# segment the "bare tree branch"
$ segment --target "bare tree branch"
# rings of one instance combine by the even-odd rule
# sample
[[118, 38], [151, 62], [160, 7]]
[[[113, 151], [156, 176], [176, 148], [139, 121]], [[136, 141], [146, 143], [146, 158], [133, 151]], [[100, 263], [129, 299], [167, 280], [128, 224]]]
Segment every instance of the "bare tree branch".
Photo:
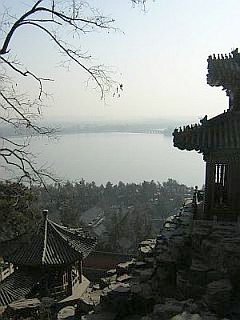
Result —
[[[98, 10], [90, 6], [89, 2], [80, 0], [70, 1], [66, 0], [60, 1], [55, 1], [37, 0], [30, 8], [19, 17], [15, 17], [6, 10], [0, 28], [3, 38], [0, 48], [0, 122], [16, 131], [21, 136], [26, 135], [30, 137], [34, 135], [38, 135], [50, 137], [55, 133], [54, 129], [43, 126], [39, 123], [41, 111], [44, 106], [43, 102], [47, 95], [45, 91], [45, 83], [54, 79], [37, 75], [31, 68], [25, 67], [15, 58], [10, 55], [13, 36], [17, 35], [17, 31], [28, 26], [32, 28], [33, 33], [38, 29], [51, 40], [66, 58], [68, 63], [72, 62], [89, 75], [88, 82], [91, 78], [95, 84], [95, 88], [99, 90], [101, 99], [105, 99], [106, 94], [117, 88], [118, 95], [123, 86], [112, 79], [112, 75], [106, 67], [102, 64], [94, 65], [90, 55], [73, 46], [70, 38], [65, 40], [63, 35], [60, 35], [60, 31], [65, 32], [70, 30], [73, 36], [77, 35], [81, 40], [81, 36], [97, 30], [110, 31], [114, 31], [118, 30], [114, 25], [114, 19], [104, 15]], [[29, 146], [29, 142], [20, 142], [8, 137], [0, 132], [0, 166], [15, 168], [22, 173], [18, 181], [23, 181], [27, 180], [31, 183], [36, 183], [45, 184], [45, 180], [53, 177], [45, 169], [36, 167], [34, 155], [28, 151]], [[18, 83], [13, 75], [12, 79], [10, 74], [31, 79], [38, 85], [38, 91], [36, 97], [34, 98], [18, 89]], [[146, 0], [131, 0], [134, 5], [145, 5]]]

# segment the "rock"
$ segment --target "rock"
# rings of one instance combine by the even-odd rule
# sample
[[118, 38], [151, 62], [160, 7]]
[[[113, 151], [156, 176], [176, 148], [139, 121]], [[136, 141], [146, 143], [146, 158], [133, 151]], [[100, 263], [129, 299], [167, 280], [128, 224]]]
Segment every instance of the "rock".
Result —
[[185, 271], [187, 270], [177, 270], [176, 279], [177, 288], [181, 290], [180, 291], [184, 293], [185, 296], [186, 294], [185, 292], [188, 285], [189, 280], [188, 279], [188, 272]]
[[152, 297], [152, 293], [153, 294], [151, 285], [147, 283], [145, 283], [141, 285], [141, 290], [140, 295], [146, 299], [150, 299]]
[[219, 317], [215, 316], [217, 315], [209, 312], [204, 312], [202, 313], [201, 314], [201, 315], [203, 319], [204, 320], [219, 320]]
[[164, 304], [158, 304], [154, 306], [153, 313], [153, 319], [156, 320], [161, 319], [162, 316], [162, 319], [167, 319], [172, 317], [178, 314], [182, 313], [183, 309], [183, 304], [175, 300], [172, 301], [170, 303], [170, 301]]
[[75, 311], [75, 315], [76, 315], [80, 316], [88, 313], [92, 310], [93, 310], [94, 306], [94, 303], [92, 302], [90, 302], [82, 298], [77, 302], [77, 305]]
[[116, 269], [111, 269], [107, 271], [107, 274], [109, 277], [115, 275], [116, 273]]
[[82, 317], [81, 319], [84, 320], [114, 320], [116, 317], [116, 313], [110, 312], [101, 312], [99, 313], [89, 314]]
[[144, 241], [143, 241], [139, 244], [138, 253], [141, 258], [146, 257], [150, 257], [154, 254], [153, 253], [156, 243], [156, 239], [149, 239]]
[[100, 288], [103, 289], [111, 284], [111, 283], [115, 283], [117, 278], [117, 275], [115, 275], [111, 277], [101, 278], [99, 284]]
[[154, 250], [154, 248], [156, 244], [156, 239], [149, 239], [145, 240], [141, 242], [140, 242], [139, 246], [141, 247], [148, 246], [152, 247]]
[[130, 287], [131, 293], [136, 294], [140, 294], [142, 289], [140, 284], [134, 284]]
[[121, 296], [125, 295], [124, 296], [127, 294], [128, 295], [130, 291], [130, 290], [129, 286], [123, 286], [122, 284], [120, 285], [114, 285], [112, 289], [109, 293], [109, 295], [114, 296], [118, 296], [123, 295]]
[[159, 267], [156, 269], [156, 275], [159, 281], [162, 281], [167, 279], [168, 275], [168, 271], [165, 269], [167, 268]]
[[226, 270], [227, 268], [227, 272], [235, 277], [235, 274], [239, 276], [240, 260], [240, 239], [239, 235], [235, 235], [237, 236], [227, 237], [223, 238], [221, 249], [222, 247], [223, 265]]
[[140, 269], [134, 270], [134, 275], [138, 277], [140, 282], [145, 282], [149, 280], [149, 278], [150, 280], [153, 274], [154, 270], [155, 269], [150, 268], [148, 269]]
[[118, 276], [121, 275], [122, 275], [129, 272], [133, 267], [135, 265], [135, 261], [133, 260], [129, 261], [123, 263], [119, 263], [116, 267], [116, 271]]
[[151, 298], [152, 298], [153, 292], [152, 287], [150, 283], [144, 283], [142, 284], [135, 284], [130, 286], [130, 289], [132, 294], [140, 296], [146, 299], [147, 300]]
[[[230, 225], [222, 223], [222, 224], [213, 225], [210, 233], [204, 239], [202, 238], [199, 245], [202, 253], [205, 258], [206, 262], [208, 263], [209, 269], [215, 270], [229, 275], [234, 273], [238, 274], [238, 272], [240, 265], [240, 239], [238, 230], [235, 225]], [[195, 238], [195, 235], [192, 236]]]
[[209, 283], [215, 281], [221, 280], [223, 278], [223, 274], [221, 272], [214, 270], [210, 270], [208, 271], [206, 277], [207, 275], [207, 283]]
[[101, 302], [107, 300], [108, 294], [109, 293], [111, 289], [110, 289], [107, 287], [103, 289], [102, 292], [101, 297], [100, 295], [100, 300]]
[[98, 284], [94, 284], [92, 287], [93, 290], [99, 290], [100, 289], [100, 285]]
[[117, 314], [120, 313], [125, 315], [128, 311], [129, 305], [130, 287], [126, 285], [121, 283], [117, 283], [119, 284], [112, 285], [107, 289], [105, 288], [101, 297], [101, 301], [103, 304], [107, 309], [117, 313]]
[[190, 283], [195, 286], [206, 287], [207, 281], [206, 282], [207, 276], [205, 275], [207, 275], [206, 271], [205, 271], [200, 268], [198, 270], [196, 269], [192, 269], [192, 266], [188, 272], [189, 274], [188, 278]]
[[[57, 316], [55, 316], [54, 320], [65, 320], [70, 319], [75, 317], [76, 313], [76, 311], [74, 307], [72, 306], [66, 306], [58, 312]], [[50, 318], [50, 316], [48, 316], [48, 312], [47, 314], [43, 315], [42, 314], [40, 319], [45, 319], [43, 320]], [[52, 315], [51, 318], [52, 319], [53, 319]]]
[[231, 296], [232, 292], [232, 286], [229, 280], [227, 279], [220, 279], [222, 280], [214, 281], [208, 284], [205, 296], [204, 295], [204, 300], [206, 303], [209, 309], [213, 311], [217, 314], [223, 315], [226, 310], [230, 305]]
[[150, 255], [151, 252], [152, 254], [152, 248], [149, 246], [143, 246], [145, 247], [140, 247], [139, 249], [140, 253], [144, 256]]
[[112, 286], [106, 294], [105, 297], [101, 298], [107, 308], [107, 310], [111, 309], [110, 310], [117, 313], [118, 314], [120, 318], [129, 314], [129, 311], [131, 307], [130, 300], [130, 287], [121, 283], [117, 284]]
[[[126, 315], [128, 316], [124, 317], [124, 320], [141, 320], [141, 318], [142, 320], [141, 315], [135, 314], [137, 315]], [[151, 320], [151, 318], [149, 319]]]
[[147, 266], [147, 263], [144, 261], [136, 261], [134, 268], [134, 269], [143, 268]]
[[184, 313], [175, 316], [170, 319], [171, 320], [206, 320], [204, 319], [198, 314], [191, 314], [186, 312], [182, 312]]
[[[105, 288], [101, 297], [102, 302], [118, 315], [118, 319], [133, 319], [150, 320], [219, 320], [229, 311], [232, 293], [240, 291], [240, 275], [238, 275], [240, 267], [240, 237], [234, 226], [221, 226], [214, 224], [210, 221], [193, 221], [193, 234], [189, 233], [192, 216], [181, 217], [181, 221], [177, 216], [175, 220], [179, 223], [176, 229], [169, 229], [166, 237], [158, 237], [156, 246], [153, 240], [143, 241], [139, 247], [139, 253], [140, 259], [118, 264], [117, 269], [108, 271], [108, 277], [101, 280], [101, 286]], [[233, 315], [238, 314], [231, 309]], [[145, 315], [142, 319], [140, 315]], [[175, 297], [170, 299], [166, 297]]]
[[144, 263], [145, 261], [148, 267], [153, 267], [154, 265], [155, 260], [154, 257], [145, 257], [144, 259]]
[[190, 299], [186, 301], [184, 309], [188, 312], [192, 314], [196, 314], [199, 313], [200, 309], [199, 311], [199, 306], [192, 300], [194, 299]]
[[166, 251], [159, 252], [158, 256], [156, 258], [157, 263], [161, 265], [161, 264], [166, 262], [167, 263], [176, 263], [176, 259], [175, 258], [172, 254], [170, 250], [166, 250]]
[[117, 282], [126, 282], [133, 278], [134, 277], [127, 274], [124, 274], [122, 275], [118, 277], [117, 277], [116, 281], [117, 279]]
[[52, 306], [52, 299], [50, 305], [47, 305], [43, 306], [41, 301], [36, 298], [32, 298], [34, 299], [21, 299], [13, 302], [6, 307], [2, 309], [3, 317], [3, 319], [18, 319], [22, 318], [22, 319], [30, 317], [30, 316], [37, 317], [37, 315], [40, 311], [40, 309], [42, 313], [46, 310], [46, 306], [50, 311], [50, 307]]

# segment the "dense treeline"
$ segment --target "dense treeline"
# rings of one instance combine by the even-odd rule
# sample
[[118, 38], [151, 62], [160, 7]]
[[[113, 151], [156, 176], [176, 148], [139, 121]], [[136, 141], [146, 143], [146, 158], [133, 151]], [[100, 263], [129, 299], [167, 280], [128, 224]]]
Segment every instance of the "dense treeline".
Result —
[[21, 184], [8, 182], [0, 182], [0, 241], [11, 239], [17, 236], [26, 232], [29, 228], [33, 227], [40, 217], [38, 207], [37, 199], [31, 191], [26, 187]]
[[191, 194], [193, 189], [178, 183], [174, 180], [170, 179], [162, 183], [151, 181], [149, 182], [145, 181], [139, 184], [133, 183], [126, 183], [120, 182], [114, 185], [109, 182], [105, 185], [97, 186], [94, 181], [90, 183], [83, 180], [74, 183], [68, 182], [61, 184], [50, 185], [47, 190], [43, 188], [35, 187], [30, 189], [20, 184], [7, 182], [0, 182], [0, 241], [8, 238], [12, 238], [24, 232], [34, 225], [39, 218], [42, 209], [48, 209], [50, 217], [64, 224], [74, 226], [79, 224], [81, 214], [85, 211], [95, 206], [103, 209], [106, 213], [114, 211], [115, 216], [118, 211], [113, 208], [125, 208], [133, 206], [140, 212], [147, 208], [151, 209], [153, 218], [166, 217], [178, 210], [186, 196]]
[[39, 188], [34, 190], [39, 200], [39, 208], [44, 208], [48, 209], [51, 215], [59, 216], [63, 223], [72, 225], [76, 224], [81, 213], [94, 206], [100, 207], [106, 210], [113, 206], [130, 207], [128, 206], [143, 207], [151, 207], [154, 211], [155, 217], [166, 217], [181, 206], [184, 197], [192, 193], [192, 189], [169, 178], [168, 181], [162, 183], [151, 181], [149, 182], [145, 181], [139, 184], [133, 183], [126, 183], [120, 182], [114, 185], [110, 182], [105, 185], [97, 186], [94, 181], [90, 183], [83, 180], [74, 183], [68, 182], [64, 184], [57, 184], [53, 186], [49, 186], [47, 190]]

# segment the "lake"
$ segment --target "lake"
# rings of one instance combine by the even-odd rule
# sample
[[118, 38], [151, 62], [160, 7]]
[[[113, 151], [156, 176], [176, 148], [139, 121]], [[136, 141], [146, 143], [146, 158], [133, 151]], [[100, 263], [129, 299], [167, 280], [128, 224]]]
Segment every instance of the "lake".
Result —
[[34, 138], [32, 148], [33, 152], [38, 152], [38, 159], [39, 163], [48, 163], [54, 170], [57, 175], [65, 179], [76, 181], [82, 178], [89, 182], [94, 181], [98, 184], [105, 184], [108, 180], [115, 184], [119, 181], [128, 182], [138, 182], [154, 180], [161, 182], [166, 181], [169, 177], [179, 182], [192, 186], [198, 185], [200, 188], [204, 182], [205, 169], [204, 162], [201, 155], [196, 152], [182, 151], [172, 146], [172, 138], [159, 134], [135, 133], [81, 133], [63, 135], [59, 141], [49, 143], [42, 139], [38, 138]]

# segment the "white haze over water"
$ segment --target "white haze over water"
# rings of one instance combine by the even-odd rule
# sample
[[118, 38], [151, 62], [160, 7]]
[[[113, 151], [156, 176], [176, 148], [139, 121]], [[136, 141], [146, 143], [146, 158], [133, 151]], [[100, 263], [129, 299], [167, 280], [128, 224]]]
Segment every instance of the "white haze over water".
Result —
[[157, 134], [133, 133], [81, 133], [63, 135], [60, 140], [55, 143], [47, 143], [43, 140], [38, 138], [34, 139], [32, 146], [32, 151], [38, 152], [38, 159], [39, 163], [47, 162], [55, 171], [57, 175], [67, 180], [74, 181], [84, 179], [89, 182], [94, 181], [98, 184], [105, 184], [109, 181], [116, 184], [118, 181], [129, 182], [138, 182], [154, 180], [161, 182], [165, 181], [169, 178], [174, 179], [181, 183], [191, 186], [197, 185], [201, 188], [204, 183], [204, 162], [201, 155], [195, 152], [180, 151], [172, 146], [172, 138]]

